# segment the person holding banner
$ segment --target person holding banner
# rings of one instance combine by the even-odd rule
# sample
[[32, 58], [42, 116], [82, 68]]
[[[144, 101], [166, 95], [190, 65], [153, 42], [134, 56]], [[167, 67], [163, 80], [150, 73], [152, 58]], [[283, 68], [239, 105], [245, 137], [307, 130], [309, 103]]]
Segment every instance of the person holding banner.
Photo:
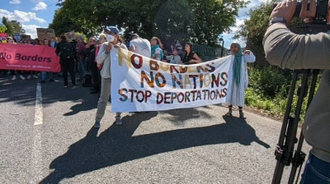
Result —
[[[22, 74], [22, 71], [18, 70], [10, 70], [10, 74], [12, 75], [12, 79], [10, 80], [15, 80], [17, 79], [16, 74], [16, 72], [19, 76], [21, 80], [25, 80], [25, 78]], [[15, 40], [11, 37], [8, 37], [7, 39], [7, 43], [10, 44], [17, 44], [13, 41]]]
[[[55, 82], [55, 80], [53, 78], [53, 73], [51, 72], [41, 72], [41, 78], [40, 83], [45, 83], [47, 77], [48, 77], [50, 82]], [[50, 40], [44, 39], [43, 41], [43, 45], [50, 47], [52, 47], [49, 41]]]
[[185, 45], [185, 53], [183, 58], [182, 59], [183, 64], [187, 65], [191, 64], [195, 64], [203, 62], [202, 61], [196, 53], [192, 51], [193, 45], [192, 43], [188, 42]]
[[227, 96], [226, 103], [229, 104], [229, 112], [224, 115], [228, 116], [232, 116], [232, 109], [233, 105], [238, 106], [239, 108], [239, 117], [245, 119], [244, 113], [243, 112], [243, 108], [245, 101], [245, 90], [248, 86], [248, 78], [247, 63], [250, 63], [255, 62], [255, 57], [251, 51], [246, 49], [243, 53], [241, 47], [238, 43], [232, 43], [230, 48], [231, 48], [233, 67], [233, 77], [231, 83], [231, 89], [228, 91], [232, 92]]
[[158, 60], [158, 61], [162, 61], [164, 57], [163, 48], [163, 46], [159, 38], [157, 37], [153, 37], [150, 42], [151, 44], [151, 58]]
[[131, 51], [146, 57], [151, 57], [151, 46], [150, 42], [146, 39], [141, 38], [138, 34], [134, 33], [136, 34], [132, 34], [129, 49]]
[[[104, 115], [107, 103], [109, 99], [111, 91], [111, 57], [110, 57], [112, 48], [113, 49], [118, 49], [120, 48], [128, 50], [124, 43], [124, 41], [119, 34], [119, 32], [118, 28], [111, 26], [105, 28], [106, 38], [107, 42], [105, 42], [101, 45], [98, 53], [96, 59], [98, 66], [103, 65], [101, 71], [100, 70], [101, 78], [101, 92], [97, 107], [97, 109], [95, 121], [94, 128], [99, 128], [100, 126], [100, 122]], [[121, 125], [122, 123], [120, 119], [120, 117], [121, 113], [116, 113], [116, 125]]]

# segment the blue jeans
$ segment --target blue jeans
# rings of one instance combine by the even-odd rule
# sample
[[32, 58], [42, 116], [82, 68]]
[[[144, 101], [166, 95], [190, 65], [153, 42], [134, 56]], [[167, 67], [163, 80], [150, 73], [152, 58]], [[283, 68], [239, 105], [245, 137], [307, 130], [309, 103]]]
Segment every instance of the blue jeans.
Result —
[[83, 77], [84, 73], [87, 69], [87, 65], [85, 60], [80, 60], [79, 58], [79, 60], [77, 63], [77, 66], [78, 64], [77, 69], [81, 80]]
[[42, 80], [46, 80], [46, 79], [48, 75], [48, 79], [53, 79], [53, 73], [51, 72], [41, 72], [41, 78]]
[[330, 184], [330, 163], [324, 161], [316, 157], [310, 153], [309, 159], [308, 159], [306, 163], [305, 170], [302, 176], [301, 184]]

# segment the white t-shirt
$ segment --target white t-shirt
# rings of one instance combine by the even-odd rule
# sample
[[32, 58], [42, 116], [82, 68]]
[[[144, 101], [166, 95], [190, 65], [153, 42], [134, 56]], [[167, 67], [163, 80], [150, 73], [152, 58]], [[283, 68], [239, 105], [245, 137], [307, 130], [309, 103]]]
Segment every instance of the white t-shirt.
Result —
[[151, 57], [151, 47], [150, 43], [147, 39], [137, 38], [138, 39], [131, 40], [130, 43], [130, 47], [133, 46], [134, 46], [136, 50], [136, 54], [137, 53], [146, 57]]

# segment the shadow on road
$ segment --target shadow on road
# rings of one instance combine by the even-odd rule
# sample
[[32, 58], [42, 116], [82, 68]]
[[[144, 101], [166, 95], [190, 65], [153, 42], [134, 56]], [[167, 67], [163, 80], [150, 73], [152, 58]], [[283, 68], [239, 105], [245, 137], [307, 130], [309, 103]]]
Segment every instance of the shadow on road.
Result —
[[142, 122], [157, 116], [158, 112], [149, 112], [151, 113], [134, 114], [123, 117], [124, 126], [117, 126], [113, 125], [103, 132], [97, 137], [98, 130], [92, 128], [83, 139], [71, 145], [66, 153], [53, 160], [50, 165], [50, 169], [56, 169], [39, 183], [57, 183], [66, 178], [71, 178], [78, 175], [129, 161], [146, 157], [157, 154], [199, 146], [216, 144], [233, 143], [237, 142], [245, 146], [250, 145], [253, 141], [266, 148], [271, 148], [268, 144], [262, 141], [256, 136], [255, 131], [245, 120], [231, 117], [224, 117], [225, 123], [206, 127], [183, 129], [155, 133], [144, 135], [132, 136], [134, 132]]

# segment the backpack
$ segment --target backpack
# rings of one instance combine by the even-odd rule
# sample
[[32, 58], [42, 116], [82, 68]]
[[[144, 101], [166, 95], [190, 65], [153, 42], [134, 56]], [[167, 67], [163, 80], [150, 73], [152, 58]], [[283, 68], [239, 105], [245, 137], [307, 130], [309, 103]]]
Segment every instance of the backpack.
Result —
[[87, 73], [85, 73], [82, 80], [82, 86], [87, 87], [91, 87], [92, 85], [92, 78], [91, 74]]
[[66, 42], [65, 42], [61, 44], [61, 52], [60, 57], [63, 58], [67, 59], [68, 58], [74, 58], [75, 52], [73, 47], [70, 43]]

